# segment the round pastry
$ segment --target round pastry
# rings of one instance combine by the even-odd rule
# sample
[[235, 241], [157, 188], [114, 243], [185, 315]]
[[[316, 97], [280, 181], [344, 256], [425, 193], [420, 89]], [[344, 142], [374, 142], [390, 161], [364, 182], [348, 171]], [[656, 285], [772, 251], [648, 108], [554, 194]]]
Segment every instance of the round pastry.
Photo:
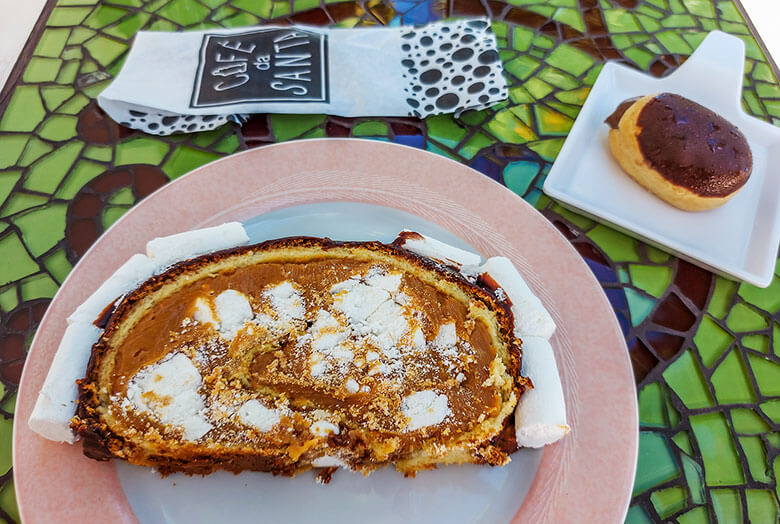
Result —
[[683, 210], [698, 211], [712, 209], [724, 204], [745, 185], [752, 171], [752, 155], [746, 139], [737, 127], [707, 108], [676, 94], [664, 93], [624, 101], [605, 122], [610, 125], [609, 144], [612, 153], [622, 168], [641, 185], [668, 203]]

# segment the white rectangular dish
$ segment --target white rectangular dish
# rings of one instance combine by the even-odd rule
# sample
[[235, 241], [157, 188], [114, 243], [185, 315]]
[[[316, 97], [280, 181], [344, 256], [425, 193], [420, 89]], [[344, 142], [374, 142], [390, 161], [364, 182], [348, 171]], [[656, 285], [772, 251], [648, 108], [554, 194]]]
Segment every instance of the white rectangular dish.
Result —
[[[676, 71], [666, 78], [658, 79], [616, 63], [607, 63], [600, 74], [544, 184], [543, 190], [553, 198], [588, 215], [610, 222], [616, 228], [716, 272], [766, 288], [772, 281], [780, 238], [780, 172], [780, 128], [746, 115], [741, 106], [742, 81], [744, 69], [744, 43], [738, 38], [716, 31], [709, 34], [690, 58]], [[611, 155], [607, 141], [609, 126], [603, 122], [625, 99], [662, 92], [676, 93], [708, 107], [734, 124], [744, 133], [751, 147], [754, 161], [752, 175], [741, 191], [722, 207], [704, 212], [687, 212], [671, 206], [644, 189], [625, 173]]]

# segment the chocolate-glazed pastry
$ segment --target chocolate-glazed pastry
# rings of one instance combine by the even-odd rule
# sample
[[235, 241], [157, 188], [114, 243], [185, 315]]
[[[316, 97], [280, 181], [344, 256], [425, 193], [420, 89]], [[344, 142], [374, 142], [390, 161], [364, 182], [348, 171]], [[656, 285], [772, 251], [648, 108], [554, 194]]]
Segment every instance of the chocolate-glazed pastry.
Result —
[[738, 128], [714, 112], [677, 94], [663, 93], [624, 101], [606, 121], [611, 128], [609, 135], [610, 148], [617, 161], [628, 174], [644, 187], [672, 205], [688, 211], [703, 211], [721, 206], [746, 184], [752, 170], [752, 155], [747, 141]]

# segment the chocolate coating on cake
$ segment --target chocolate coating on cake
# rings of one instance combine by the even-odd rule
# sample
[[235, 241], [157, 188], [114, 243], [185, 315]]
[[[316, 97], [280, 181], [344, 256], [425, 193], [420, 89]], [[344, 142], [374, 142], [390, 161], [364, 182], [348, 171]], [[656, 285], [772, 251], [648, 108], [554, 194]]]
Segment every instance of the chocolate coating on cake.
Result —
[[617, 106], [616, 110], [604, 121], [613, 129], [618, 129], [619, 124], [620, 120], [627, 110], [637, 101], [642, 97], [635, 97], [626, 100]]
[[685, 188], [698, 195], [708, 197], [722, 197], [732, 194], [746, 183], [752, 170], [752, 155], [746, 139], [737, 127], [712, 111], [690, 100], [675, 94], [664, 93], [656, 96], [646, 104], [639, 113], [637, 124], [641, 131], [637, 138], [641, 152], [648, 163], [662, 176], [674, 184]]

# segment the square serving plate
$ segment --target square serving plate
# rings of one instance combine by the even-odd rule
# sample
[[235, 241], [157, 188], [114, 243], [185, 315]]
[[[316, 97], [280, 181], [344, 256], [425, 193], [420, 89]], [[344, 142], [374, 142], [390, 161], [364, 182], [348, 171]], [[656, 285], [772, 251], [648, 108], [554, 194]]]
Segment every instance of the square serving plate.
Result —
[[[780, 239], [780, 128], [745, 114], [740, 105], [744, 67], [744, 43], [738, 38], [716, 31], [709, 34], [687, 61], [668, 77], [658, 79], [616, 63], [607, 63], [600, 74], [544, 184], [543, 191], [563, 204], [610, 223], [616, 228], [716, 272], [766, 288], [772, 281]], [[611, 155], [607, 140], [609, 128], [604, 121], [622, 101], [632, 97], [662, 92], [676, 93], [708, 107], [736, 125], [746, 136], [753, 154], [753, 169], [751, 177], [741, 191], [722, 207], [705, 212], [686, 212], [671, 206], [644, 189], [625, 173]]]

